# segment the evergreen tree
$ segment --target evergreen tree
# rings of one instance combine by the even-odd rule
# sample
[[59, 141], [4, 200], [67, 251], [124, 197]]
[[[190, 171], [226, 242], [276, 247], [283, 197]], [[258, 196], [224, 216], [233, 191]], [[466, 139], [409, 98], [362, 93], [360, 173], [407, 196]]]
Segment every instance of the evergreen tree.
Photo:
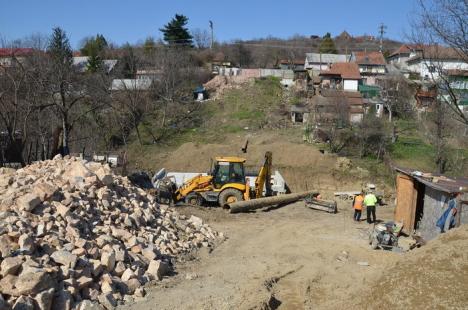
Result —
[[66, 32], [59, 27], [53, 28], [53, 33], [48, 46], [47, 50], [54, 60], [56, 64], [60, 66], [64, 65], [67, 67], [71, 67], [73, 59], [73, 53], [68, 39], [66, 35]]
[[337, 54], [338, 52], [335, 46], [333, 39], [331, 38], [331, 34], [327, 32], [323, 38], [322, 39], [319, 49], [320, 53], [326, 53], [333, 54]]
[[176, 14], [174, 18], [167, 24], [159, 30], [163, 33], [164, 39], [168, 44], [173, 45], [181, 45], [193, 47], [193, 37], [189, 32], [186, 26], [188, 22], [188, 18], [183, 15]]
[[80, 50], [83, 56], [87, 56], [89, 57], [87, 66], [87, 70], [91, 72], [95, 72], [103, 67], [103, 60], [106, 47], [107, 48], [108, 44], [106, 40], [103, 35], [98, 34], [94, 37], [88, 38], [83, 46]]

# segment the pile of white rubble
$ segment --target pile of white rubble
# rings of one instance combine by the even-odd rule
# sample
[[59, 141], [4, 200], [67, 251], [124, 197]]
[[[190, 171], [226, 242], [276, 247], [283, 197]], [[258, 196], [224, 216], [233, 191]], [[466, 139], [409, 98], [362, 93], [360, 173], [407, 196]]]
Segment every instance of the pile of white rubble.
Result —
[[170, 259], [204, 246], [209, 247], [215, 242], [219, 235], [195, 216], [188, 218], [166, 206], [158, 205], [153, 197], [143, 190], [133, 186], [127, 178], [114, 175], [108, 166], [72, 158], [58, 156], [52, 160], [39, 162], [18, 170], [0, 168], [0, 309], [110, 309], [120, 303], [145, 295], [143, 284], [159, 280], [172, 272]]

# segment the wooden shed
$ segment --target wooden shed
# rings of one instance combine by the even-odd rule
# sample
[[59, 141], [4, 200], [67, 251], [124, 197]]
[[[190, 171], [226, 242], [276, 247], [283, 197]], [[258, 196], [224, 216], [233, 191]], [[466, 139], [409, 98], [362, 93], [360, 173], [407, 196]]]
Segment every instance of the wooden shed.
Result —
[[404, 224], [404, 232], [411, 234], [417, 232], [426, 240], [434, 239], [441, 231], [436, 225], [437, 220], [440, 218], [447, 207], [448, 200], [450, 200], [455, 193], [463, 192], [462, 198], [459, 202], [457, 218], [457, 224], [468, 223], [468, 178], [450, 178], [445, 176], [428, 173], [423, 173], [419, 171], [397, 167], [396, 188], [396, 206], [394, 214], [394, 220]]

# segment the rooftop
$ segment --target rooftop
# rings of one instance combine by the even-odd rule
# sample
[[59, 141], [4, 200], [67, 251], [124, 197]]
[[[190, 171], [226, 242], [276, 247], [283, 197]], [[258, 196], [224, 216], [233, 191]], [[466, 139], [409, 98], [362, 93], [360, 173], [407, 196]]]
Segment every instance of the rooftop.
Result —
[[407, 62], [415, 61], [423, 59], [440, 60], [451, 60], [468, 61], [465, 57], [462, 52], [456, 49], [442, 46], [438, 45], [432, 45], [430, 46], [426, 46], [422, 49], [422, 53], [408, 59]]
[[373, 51], [374, 52], [359, 51], [357, 52], [353, 52], [354, 60], [357, 64], [362, 65], [385, 65], [386, 63], [385, 59], [382, 53]]
[[468, 178], [463, 177], [457, 178], [444, 176], [444, 175], [428, 173], [421, 172], [416, 170], [407, 168], [395, 167], [395, 170], [399, 172], [409, 176], [413, 178], [419, 182], [424, 184], [434, 189], [445, 192], [450, 194], [468, 190]]
[[34, 49], [32, 48], [0, 48], [0, 57], [5, 57], [20, 56], [24, 56], [32, 54], [34, 51]]
[[401, 54], [408, 54], [412, 51], [417, 50], [422, 50], [421, 45], [415, 44], [403, 44], [395, 51], [391, 54], [390, 53], [389, 57], [395, 56]]
[[338, 75], [342, 77], [340, 78], [347, 79], [361, 79], [361, 77], [358, 65], [355, 63], [342, 62], [338, 62], [331, 65], [331, 68], [328, 70], [322, 71], [321, 70], [320, 75]]
[[317, 63], [324, 63], [329, 64], [327, 63], [347, 62], [349, 59], [349, 55], [339, 54], [332, 54], [312, 53], [306, 53], [306, 62]]

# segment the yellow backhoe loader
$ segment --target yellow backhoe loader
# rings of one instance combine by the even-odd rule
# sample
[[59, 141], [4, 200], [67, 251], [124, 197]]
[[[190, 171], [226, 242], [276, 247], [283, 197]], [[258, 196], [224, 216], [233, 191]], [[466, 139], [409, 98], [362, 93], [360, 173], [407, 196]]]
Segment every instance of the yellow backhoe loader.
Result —
[[216, 157], [210, 175], [205, 175], [199, 174], [186, 181], [178, 189], [173, 182], [160, 182], [157, 191], [157, 196], [160, 201], [167, 203], [167, 200], [171, 200], [176, 203], [181, 202], [194, 205], [202, 205], [207, 202], [210, 203], [218, 203], [222, 208], [228, 204], [243, 200], [249, 200], [273, 195], [271, 184], [272, 152], [266, 152], [264, 161], [255, 179], [255, 185], [252, 189], [250, 185], [249, 179], [246, 175], [244, 166], [246, 159], [239, 157]]

